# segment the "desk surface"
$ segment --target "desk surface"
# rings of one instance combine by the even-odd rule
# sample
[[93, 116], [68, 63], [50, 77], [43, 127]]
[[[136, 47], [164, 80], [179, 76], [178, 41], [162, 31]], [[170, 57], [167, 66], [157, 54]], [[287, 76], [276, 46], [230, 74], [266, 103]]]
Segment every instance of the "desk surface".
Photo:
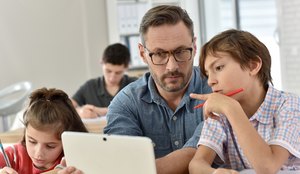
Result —
[[[24, 133], [24, 128], [20, 128], [15, 130], [2, 133], [0, 133], [0, 138], [3, 144], [4, 143], [16, 143], [20, 141], [21, 141], [22, 138]], [[83, 120], [84, 123], [89, 132], [96, 133], [103, 133], [103, 129], [106, 125], [106, 120], [104, 119], [97, 119], [93, 120], [88, 120], [90, 121]]]

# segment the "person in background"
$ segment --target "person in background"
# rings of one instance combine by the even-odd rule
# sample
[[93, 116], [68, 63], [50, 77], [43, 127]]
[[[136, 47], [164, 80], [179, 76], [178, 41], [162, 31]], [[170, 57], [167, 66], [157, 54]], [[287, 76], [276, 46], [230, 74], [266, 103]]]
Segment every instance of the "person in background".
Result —
[[[25, 111], [23, 118], [25, 129], [23, 140], [19, 143], [6, 147], [5, 151], [8, 157], [11, 167], [6, 166], [3, 154], [1, 152], [0, 155], [0, 173], [9, 173], [14, 174], [18, 173], [23, 174], [38, 174], [52, 170], [60, 163], [63, 156], [64, 156], [61, 138], [62, 132], [67, 131], [88, 132], [80, 118], [80, 117], [73, 106], [71, 101], [66, 93], [60, 90], [52, 88], [52, 89], [41, 88], [32, 92], [30, 98], [29, 105]], [[73, 170], [79, 174], [81, 171], [77, 169]], [[74, 169], [71, 166], [67, 168]]]
[[[280, 170], [300, 170], [300, 97], [289, 93], [277, 90], [272, 86], [271, 67], [271, 57], [266, 46], [250, 33], [245, 31], [231, 29], [218, 34], [202, 47], [200, 59], [200, 66], [202, 74], [208, 78], [208, 83], [213, 90], [213, 94], [190, 94], [193, 99], [205, 100], [204, 109], [204, 114], [206, 118], [199, 142], [199, 146], [195, 155], [189, 166], [189, 170], [191, 174], [230, 174], [245, 169], [252, 169], [259, 174], [271, 174], [276, 173]], [[242, 87], [242, 92], [230, 97], [223, 94]], [[212, 163], [218, 161], [224, 163], [223, 167], [215, 169], [211, 167]]]
[[115, 95], [124, 87], [138, 78], [135, 77], [131, 77], [125, 74], [130, 62], [130, 53], [128, 49], [125, 45], [118, 43], [110, 45], [105, 49], [100, 63], [102, 66], [103, 76], [94, 79], [90, 79], [82, 85], [72, 97], [72, 101], [74, 106], [81, 117], [82, 118], [94, 118], [98, 116], [102, 116], [106, 115], [108, 106]]
[[193, 156], [196, 151], [196, 146], [202, 126], [203, 119], [202, 114], [202, 109], [194, 109], [192, 108], [200, 102], [189, 97], [189, 93], [210, 93], [211, 89], [207, 84], [207, 79], [200, 76], [200, 68], [193, 66], [194, 58], [196, 51], [196, 37], [194, 36], [193, 23], [186, 11], [180, 7], [169, 5], [161, 5], [148, 10], [141, 21], [140, 29], [141, 43], [138, 43], [139, 53], [143, 61], [147, 64], [150, 71], [144, 74], [141, 78], [125, 87], [115, 96], [110, 105], [107, 115], [107, 125], [104, 129], [104, 133], [109, 134], [114, 134], [149, 137], [153, 141], [156, 160], [157, 174], [168, 173], [174, 174], [181, 173], [188, 173], [188, 165]]

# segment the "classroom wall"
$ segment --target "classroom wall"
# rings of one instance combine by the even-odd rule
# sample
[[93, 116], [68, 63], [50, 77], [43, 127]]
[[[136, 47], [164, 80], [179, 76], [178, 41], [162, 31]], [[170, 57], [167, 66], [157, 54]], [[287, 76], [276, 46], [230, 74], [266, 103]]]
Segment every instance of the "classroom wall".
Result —
[[282, 0], [278, 0], [279, 28], [279, 41], [281, 56], [282, 81], [283, 89], [300, 95], [300, 69], [299, 71], [300, 65], [300, 32], [299, 34], [300, 28], [300, 0], [288, 0], [290, 1]]
[[90, 78], [98, 76], [102, 73], [98, 61], [108, 43], [106, 8], [105, 0], [49, 0], [45, 1], [33, 0], [0, 0], [0, 79], [0, 89], [13, 83], [26, 80], [33, 83], [33, 88], [48, 87], [55, 87], [65, 90], [68, 94], [72, 95], [83, 82]]
[[[27, 80], [33, 83], [33, 88], [39, 88], [43, 86], [61, 88], [71, 95], [76, 91], [78, 87], [88, 79], [98, 76], [102, 74], [98, 61], [101, 56], [104, 49], [109, 43], [109, 36], [108, 23], [106, 7], [106, 0], [46, 0], [42, 1], [36, 0], [0, 0], [0, 89], [6, 86], [16, 82]], [[300, 94], [300, 77], [299, 73], [300, 61], [300, 34], [299, 36], [300, 18], [299, 12], [300, 6], [300, 2], [297, 0], [283, 1], [285, 0], [277, 0], [278, 4], [279, 35], [281, 60], [282, 82], [282, 89]]]

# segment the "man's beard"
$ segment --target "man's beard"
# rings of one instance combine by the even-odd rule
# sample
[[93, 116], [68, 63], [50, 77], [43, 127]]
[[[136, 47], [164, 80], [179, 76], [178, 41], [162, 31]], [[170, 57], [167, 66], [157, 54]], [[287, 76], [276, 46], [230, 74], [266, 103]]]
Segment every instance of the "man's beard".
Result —
[[[186, 86], [187, 82], [183, 73], [180, 73], [179, 71], [176, 71], [172, 72], [168, 72], [167, 74], [163, 74], [160, 78], [155, 74], [152, 71], [152, 76], [154, 80], [157, 84], [158, 85], [163, 89], [168, 92], [177, 92], [181, 90]], [[179, 83], [177, 82], [182, 80], [181, 84], [177, 85], [173, 86], [175, 85], [171, 85], [170, 86], [170, 82], [168, 87], [168, 84], [164, 82], [165, 79], [172, 76], [176, 76], [177, 78], [174, 82], [173, 84], [175, 84]], [[171, 83], [172, 84], [172, 81]]]

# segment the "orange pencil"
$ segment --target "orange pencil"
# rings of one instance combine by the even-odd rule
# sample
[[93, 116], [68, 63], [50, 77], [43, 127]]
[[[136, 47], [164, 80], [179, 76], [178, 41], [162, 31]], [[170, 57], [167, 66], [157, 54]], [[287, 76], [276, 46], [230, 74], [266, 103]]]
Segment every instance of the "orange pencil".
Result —
[[[227, 96], [232, 96], [238, 93], [243, 91], [243, 88], [239, 88], [239, 89], [234, 90], [225, 94]], [[205, 102], [202, 103], [197, 105], [193, 108], [196, 109], [202, 107], [203, 107], [203, 106]]]

